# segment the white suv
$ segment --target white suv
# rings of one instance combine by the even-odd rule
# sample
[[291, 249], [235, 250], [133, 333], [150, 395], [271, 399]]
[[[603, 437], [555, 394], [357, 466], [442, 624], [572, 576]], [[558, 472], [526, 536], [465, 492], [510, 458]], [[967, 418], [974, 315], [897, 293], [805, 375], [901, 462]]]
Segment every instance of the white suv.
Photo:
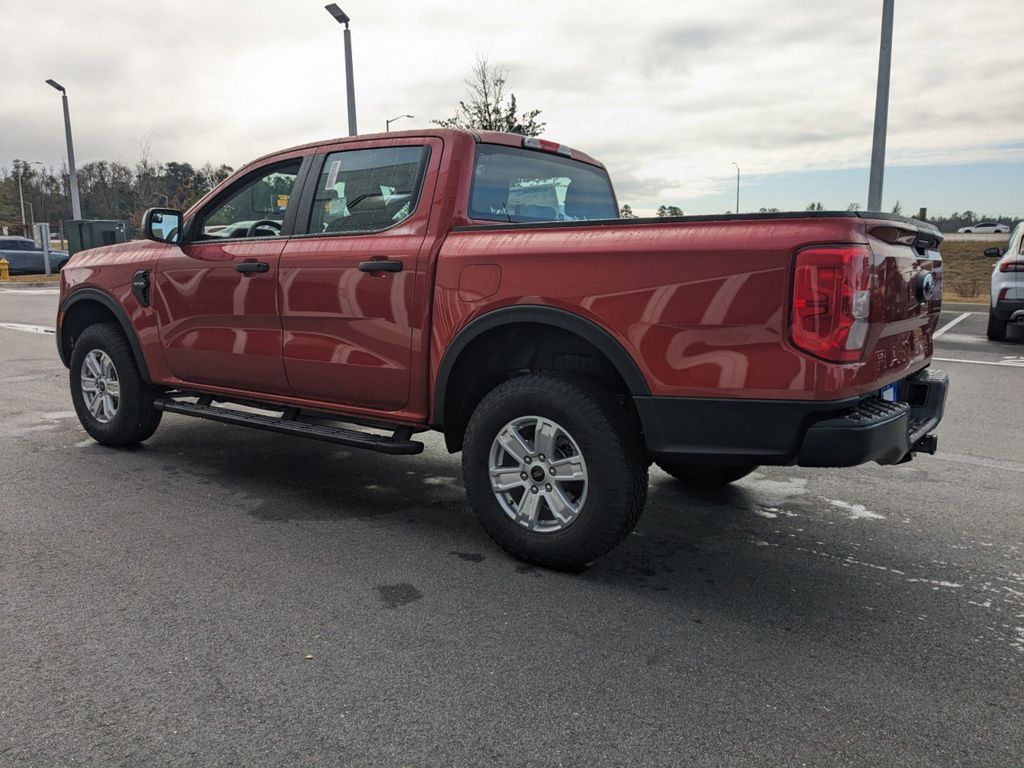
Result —
[[986, 233], [993, 234], [1004, 234], [1010, 231], [1009, 225], [989, 221], [983, 221], [975, 224], [959, 228], [957, 233], [975, 233], [982, 234]]
[[984, 249], [985, 256], [999, 259], [994, 266], [991, 281], [991, 301], [987, 334], [990, 340], [1005, 341], [1008, 323], [1017, 323], [1024, 324], [1024, 221], [1015, 227], [1005, 251], [996, 247]]

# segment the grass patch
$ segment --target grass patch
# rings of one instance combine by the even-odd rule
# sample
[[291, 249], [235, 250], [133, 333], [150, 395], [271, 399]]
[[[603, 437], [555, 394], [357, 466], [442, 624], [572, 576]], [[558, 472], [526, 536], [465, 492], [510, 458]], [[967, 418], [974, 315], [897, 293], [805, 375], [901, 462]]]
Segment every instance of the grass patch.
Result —
[[1005, 248], [1005, 242], [1001, 243], [975, 240], [947, 240], [941, 245], [940, 250], [943, 260], [943, 294], [946, 301], [960, 300], [977, 302], [988, 301], [990, 290], [992, 268], [996, 260], [983, 255], [983, 249], [998, 245]]

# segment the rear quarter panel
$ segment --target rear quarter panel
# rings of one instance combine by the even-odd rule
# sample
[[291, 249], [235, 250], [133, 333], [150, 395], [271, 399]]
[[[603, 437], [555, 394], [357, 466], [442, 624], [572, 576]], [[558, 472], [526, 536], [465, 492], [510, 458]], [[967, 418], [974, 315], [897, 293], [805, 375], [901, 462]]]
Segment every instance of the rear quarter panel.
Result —
[[[636, 361], [655, 396], [830, 400], [868, 393], [925, 365], [931, 353], [930, 333], [937, 319], [938, 304], [888, 311], [885, 302], [910, 302], [919, 260], [907, 246], [890, 246], [869, 236], [864, 220], [849, 218], [735, 220], [652, 223], [613, 222], [598, 226], [472, 229], [452, 232], [443, 246], [437, 266], [432, 336], [431, 373], [435, 378], [444, 351], [462, 328], [491, 310], [512, 305], [551, 306], [579, 314], [606, 329]], [[795, 350], [789, 340], [789, 309], [794, 253], [803, 246], [821, 244], [862, 243], [878, 249], [874, 258], [872, 324], [863, 362], [836, 366]], [[489, 296], [465, 288], [466, 269], [492, 264], [500, 273], [500, 282]]]

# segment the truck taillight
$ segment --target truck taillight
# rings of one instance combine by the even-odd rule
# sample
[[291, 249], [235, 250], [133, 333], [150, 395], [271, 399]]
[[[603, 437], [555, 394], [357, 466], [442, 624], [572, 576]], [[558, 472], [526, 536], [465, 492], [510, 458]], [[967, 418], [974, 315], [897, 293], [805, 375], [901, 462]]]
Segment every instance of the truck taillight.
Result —
[[861, 359], [869, 329], [871, 302], [871, 251], [867, 246], [813, 246], [797, 252], [794, 276], [791, 322], [791, 340], [796, 347], [817, 357], [834, 362], [856, 362]]
[[1011, 272], [1024, 272], [1024, 261], [1009, 261], [1003, 263], [999, 266], [999, 270], [1004, 273]]

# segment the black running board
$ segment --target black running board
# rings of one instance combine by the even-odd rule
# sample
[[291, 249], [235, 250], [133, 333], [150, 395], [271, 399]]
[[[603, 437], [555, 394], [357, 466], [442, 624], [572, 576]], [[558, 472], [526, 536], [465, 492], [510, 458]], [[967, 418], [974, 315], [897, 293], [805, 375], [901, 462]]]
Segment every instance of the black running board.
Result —
[[422, 443], [410, 440], [412, 429], [407, 427], [395, 427], [392, 435], [382, 435], [302, 420], [300, 413], [295, 409], [284, 409], [278, 406], [266, 405], [267, 410], [283, 410], [280, 416], [263, 415], [215, 405], [210, 397], [200, 397], [198, 402], [183, 401], [170, 398], [158, 398], [153, 405], [160, 411], [196, 417], [228, 424], [243, 426], [365, 449], [392, 455], [409, 455], [421, 453], [425, 447]]

